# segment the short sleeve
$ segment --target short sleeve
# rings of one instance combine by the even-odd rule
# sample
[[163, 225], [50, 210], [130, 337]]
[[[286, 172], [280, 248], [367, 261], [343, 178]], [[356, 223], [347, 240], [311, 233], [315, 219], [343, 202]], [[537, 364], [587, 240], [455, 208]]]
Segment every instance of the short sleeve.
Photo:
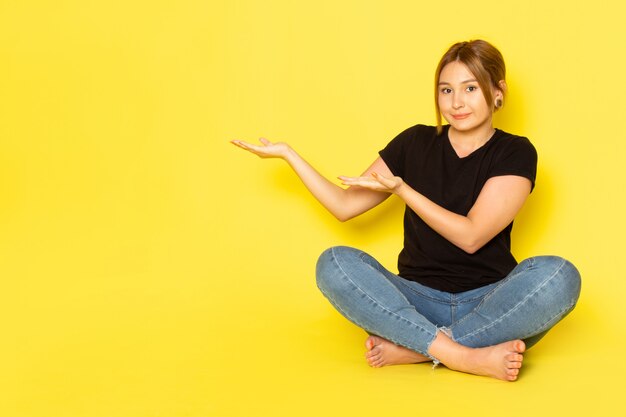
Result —
[[537, 153], [535, 148], [527, 138], [516, 136], [509, 139], [500, 151], [489, 173], [489, 177], [508, 175], [516, 175], [528, 178], [531, 182], [531, 191], [534, 189], [536, 177], [537, 165]]
[[405, 170], [407, 150], [409, 145], [409, 141], [415, 136], [415, 130], [418, 126], [414, 126], [405, 130], [399, 134], [383, 149], [378, 153], [394, 175], [403, 178], [405, 177]]

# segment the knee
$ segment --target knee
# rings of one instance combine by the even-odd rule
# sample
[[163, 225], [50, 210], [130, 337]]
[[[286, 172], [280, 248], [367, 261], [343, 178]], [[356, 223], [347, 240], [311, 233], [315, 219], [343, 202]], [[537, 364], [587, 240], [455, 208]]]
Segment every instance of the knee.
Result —
[[320, 256], [316, 265], [316, 282], [319, 289], [325, 294], [334, 293], [340, 290], [340, 286], [342, 279], [342, 275], [345, 275], [344, 270], [344, 263], [358, 254], [358, 250], [349, 247], [341, 246], [336, 246], [325, 250]]
[[569, 298], [572, 305], [576, 304], [580, 294], [581, 288], [581, 276], [577, 268], [569, 261], [563, 258], [556, 256], [545, 256], [535, 258], [536, 266], [544, 268], [546, 273], [551, 277], [551, 281], [555, 287], [555, 291], [560, 294], [565, 298]]

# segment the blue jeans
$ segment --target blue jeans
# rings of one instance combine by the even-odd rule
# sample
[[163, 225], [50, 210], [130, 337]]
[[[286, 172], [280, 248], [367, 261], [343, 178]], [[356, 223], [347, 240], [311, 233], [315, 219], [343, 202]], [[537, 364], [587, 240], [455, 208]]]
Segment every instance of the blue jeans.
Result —
[[579, 297], [581, 285], [580, 274], [571, 263], [561, 258], [548, 256], [529, 258], [518, 264], [507, 277], [495, 283], [458, 294], [439, 291], [400, 277], [388, 271], [371, 256], [357, 249], [346, 247], [333, 247], [324, 251], [318, 261], [316, 271], [318, 287], [336, 309], [345, 317], [369, 333], [377, 335], [435, 360], [428, 351], [439, 329], [458, 343], [470, 347], [483, 347], [517, 339], [523, 339], [528, 347], [532, 346], [573, 309]]

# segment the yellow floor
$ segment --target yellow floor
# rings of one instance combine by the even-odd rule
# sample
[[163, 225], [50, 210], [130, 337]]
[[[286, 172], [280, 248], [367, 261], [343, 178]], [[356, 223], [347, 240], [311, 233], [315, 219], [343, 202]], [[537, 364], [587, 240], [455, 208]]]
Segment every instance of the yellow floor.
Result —
[[[617, 415], [622, 403], [624, 362], [618, 359], [624, 340], [611, 340], [588, 318], [591, 312], [585, 301], [526, 356], [520, 380], [510, 383], [453, 372], [441, 366], [434, 370], [429, 364], [371, 369], [363, 360], [365, 334], [335, 313], [320, 295], [303, 295], [305, 302], [248, 298], [233, 295], [210, 306], [194, 307], [198, 295], [172, 292], [136, 291], [128, 287], [82, 300], [65, 300], [65, 311], [46, 312], [29, 305], [29, 317], [21, 317], [22, 328], [8, 341], [11, 357], [3, 360], [2, 416], [105, 416], [126, 417], [149, 416], [326, 416], [436, 413], [443, 415], [492, 416]], [[313, 284], [302, 291], [315, 293]], [[220, 310], [228, 305], [239, 311]], [[130, 307], [142, 302], [142, 309]]]

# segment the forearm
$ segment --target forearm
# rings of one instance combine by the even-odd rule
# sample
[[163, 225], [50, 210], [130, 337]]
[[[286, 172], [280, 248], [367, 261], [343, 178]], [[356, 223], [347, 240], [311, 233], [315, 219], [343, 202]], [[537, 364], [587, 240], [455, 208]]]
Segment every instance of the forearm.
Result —
[[466, 216], [460, 215], [450, 211], [438, 205], [413, 189], [405, 183], [402, 183], [395, 192], [426, 224], [449, 241], [456, 246], [469, 253], [473, 253], [483, 244], [480, 240], [474, 224], [471, 219]]
[[[273, 143], [264, 138], [260, 138], [261, 145], [255, 145], [239, 140], [230, 141], [235, 145], [257, 155], [262, 158], [280, 158], [286, 161], [299, 177], [307, 188], [318, 201], [340, 221], [345, 221], [370, 209], [382, 202], [389, 196], [389, 192], [380, 192], [361, 187], [351, 187], [344, 189], [329, 181], [318, 172], [286, 143], [282, 142]], [[390, 175], [391, 172], [379, 156], [365, 173], [378, 169]]]
[[466, 215], [459, 215], [437, 204], [412, 188], [399, 177], [394, 175], [389, 171], [386, 176], [372, 170], [373, 166], [367, 171], [371, 173], [360, 177], [341, 177], [345, 185], [359, 186], [378, 191], [383, 191], [396, 194], [430, 227], [453, 244], [470, 254], [475, 252], [510, 224], [521, 208], [531, 191], [531, 181], [525, 177], [514, 175], [495, 176], [487, 180], [472, 207]]
[[318, 201], [332, 214], [342, 222], [360, 213], [350, 201], [349, 191], [331, 182], [322, 175], [305, 160], [293, 149], [290, 147], [284, 158], [301, 180], [305, 186]]

